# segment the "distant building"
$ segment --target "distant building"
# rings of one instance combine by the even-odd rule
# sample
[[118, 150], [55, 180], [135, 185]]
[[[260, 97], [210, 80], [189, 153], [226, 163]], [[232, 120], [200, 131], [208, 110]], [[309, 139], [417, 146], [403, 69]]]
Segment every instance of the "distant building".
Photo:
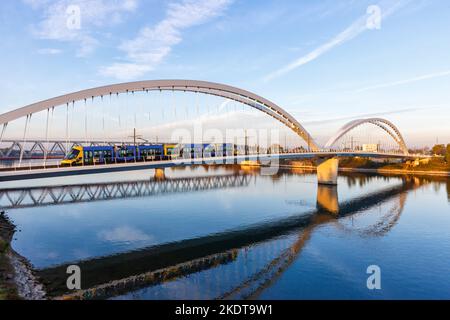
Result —
[[362, 147], [362, 151], [367, 152], [377, 152], [378, 150], [378, 144], [363, 144]]

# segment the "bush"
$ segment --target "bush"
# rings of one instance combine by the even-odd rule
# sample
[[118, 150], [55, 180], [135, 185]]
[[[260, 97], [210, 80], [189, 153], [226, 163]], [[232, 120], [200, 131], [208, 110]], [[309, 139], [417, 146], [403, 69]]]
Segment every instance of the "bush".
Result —
[[439, 144], [434, 146], [433, 145], [432, 151], [431, 149], [433, 155], [436, 155], [445, 156], [448, 148], [446, 149], [445, 145], [443, 144]]
[[446, 157], [445, 157], [447, 164], [449, 164], [450, 166], [450, 144], [447, 144], [446, 151]]
[[9, 244], [5, 241], [0, 238], [0, 254], [5, 254], [9, 247]]

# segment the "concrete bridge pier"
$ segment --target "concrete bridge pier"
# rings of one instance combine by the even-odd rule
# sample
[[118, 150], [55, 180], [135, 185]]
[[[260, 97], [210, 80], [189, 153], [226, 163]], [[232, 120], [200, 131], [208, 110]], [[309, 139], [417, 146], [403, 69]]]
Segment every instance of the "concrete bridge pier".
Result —
[[165, 169], [163, 168], [155, 168], [155, 171], [154, 176], [155, 180], [164, 180], [166, 178], [165, 175]]
[[319, 158], [317, 168], [317, 174], [318, 182], [319, 184], [328, 185], [337, 185], [338, 169], [339, 162], [338, 158]]

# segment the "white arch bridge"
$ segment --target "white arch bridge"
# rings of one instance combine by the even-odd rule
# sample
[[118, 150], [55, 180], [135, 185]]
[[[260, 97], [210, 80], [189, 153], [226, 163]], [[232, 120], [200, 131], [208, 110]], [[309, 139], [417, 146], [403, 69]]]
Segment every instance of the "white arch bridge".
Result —
[[[189, 80], [149, 80], [116, 84], [89, 89], [67, 94], [28, 105], [0, 115], [0, 124], [1, 128], [0, 143], [11, 143], [5, 148], [0, 148], [0, 159], [17, 156], [19, 161], [19, 165], [0, 172], [0, 181], [29, 179], [45, 177], [142, 169], [161, 169], [166, 167], [187, 165], [203, 163], [207, 164], [234, 163], [245, 160], [264, 161], [273, 163], [281, 159], [291, 159], [314, 158], [319, 159], [318, 174], [319, 182], [335, 184], [337, 175], [338, 157], [350, 157], [355, 156], [385, 158], [418, 158], [409, 154], [405, 141], [397, 127], [388, 120], [377, 118], [363, 119], [352, 121], [346, 125], [321, 148], [303, 126], [291, 115], [285, 110], [276, 104], [254, 93], [234, 87], [222, 84], [203, 81]], [[275, 119], [290, 129], [306, 143], [307, 149], [301, 152], [266, 154], [256, 153], [237, 156], [197, 159], [190, 161], [184, 159], [149, 162], [133, 162], [80, 167], [58, 168], [49, 167], [45, 166], [45, 159], [53, 157], [67, 153], [70, 146], [79, 142], [70, 141], [66, 135], [64, 148], [63, 140], [49, 140], [48, 135], [48, 114], [57, 107], [66, 106], [68, 112], [69, 105], [75, 106], [76, 101], [84, 101], [85, 107], [87, 100], [126, 93], [145, 92], [152, 91], [175, 91], [199, 93], [224, 98], [253, 108]], [[396, 150], [369, 150], [350, 148], [339, 150], [334, 147], [341, 138], [353, 130], [365, 124], [373, 125], [381, 129], [390, 137], [396, 146]], [[43, 111], [47, 111], [47, 122], [42, 124], [46, 126], [46, 139], [33, 139], [27, 136], [27, 128], [33, 115]], [[25, 125], [23, 139], [9, 140], [3, 139], [9, 124], [19, 119], [25, 119]], [[27, 158], [31, 159], [36, 152], [41, 153], [44, 160], [44, 166], [21, 167], [22, 159]], [[26, 145], [33, 147], [26, 151]]]

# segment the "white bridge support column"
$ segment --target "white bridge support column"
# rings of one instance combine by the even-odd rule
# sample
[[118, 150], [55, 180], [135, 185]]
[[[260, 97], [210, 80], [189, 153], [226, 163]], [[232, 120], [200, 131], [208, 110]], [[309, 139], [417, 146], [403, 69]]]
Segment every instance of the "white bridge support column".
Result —
[[319, 184], [330, 185], [337, 185], [337, 181], [338, 171], [339, 160], [336, 158], [331, 158], [327, 159], [319, 159], [317, 167], [317, 174], [318, 182]]

